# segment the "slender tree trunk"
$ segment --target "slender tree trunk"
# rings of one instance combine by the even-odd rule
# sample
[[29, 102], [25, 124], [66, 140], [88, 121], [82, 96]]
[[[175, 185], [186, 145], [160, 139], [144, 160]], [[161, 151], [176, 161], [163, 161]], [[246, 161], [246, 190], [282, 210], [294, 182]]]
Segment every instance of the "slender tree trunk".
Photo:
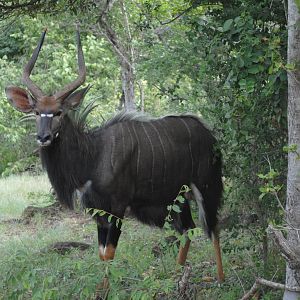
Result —
[[135, 103], [134, 82], [134, 72], [131, 64], [123, 60], [122, 62], [121, 60], [121, 68], [122, 86], [122, 90], [124, 94], [124, 106], [125, 110], [131, 111], [136, 109]]
[[125, 110], [136, 110], [135, 101], [135, 92], [134, 88], [135, 88], [134, 84], [135, 80], [134, 75], [135, 77], [134, 60], [134, 53], [132, 43], [132, 37], [130, 29], [126, 7], [124, 1], [120, 0], [120, 5], [123, 18], [124, 26], [124, 31], [126, 34], [126, 42], [123, 49], [126, 49], [127, 61], [123, 60], [121, 63], [122, 83], [122, 88], [124, 92], [125, 98]]
[[145, 110], [145, 101], [144, 97], [145, 99], [143, 84], [141, 80], [138, 80], [137, 83], [139, 89], [140, 97], [140, 108], [141, 112], [144, 112]]
[[121, 70], [122, 92], [122, 98], [120, 98], [124, 100], [124, 106], [125, 110], [136, 110], [135, 98], [134, 83], [135, 78], [134, 77], [133, 56], [132, 39], [130, 31], [126, 9], [125, 4], [121, 0], [121, 11], [123, 16], [124, 22], [125, 35], [126, 35], [125, 41], [121, 39], [113, 28], [111, 23], [108, 19], [108, 15], [112, 8], [116, 0], [107, 0], [104, 9], [100, 10], [100, 15], [98, 19], [99, 31], [102, 32], [111, 44], [115, 52], [120, 63]]
[[[295, 69], [288, 73], [288, 125], [289, 145], [295, 144], [298, 146], [297, 151], [300, 152], [300, 17], [298, 9], [296, 5], [296, 0], [288, 0], [288, 63], [295, 65]], [[287, 217], [287, 221], [289, 228], [287, 238], [290, 247], [296, 250], [296, 251], [300, 249], [300, 161], [296, 152], [290, 152], [288, 158], [287, 194], [287, 201], [286, 205]], [[300, 288], [300, 272], [299, 268], [294, 268], [289, 264], [287, 264], [286, 271], [286, 286], [291, 287]], [[286, 290], [283, 299], [286, 300], [293, 300], [300, 299], [300, 293]]]

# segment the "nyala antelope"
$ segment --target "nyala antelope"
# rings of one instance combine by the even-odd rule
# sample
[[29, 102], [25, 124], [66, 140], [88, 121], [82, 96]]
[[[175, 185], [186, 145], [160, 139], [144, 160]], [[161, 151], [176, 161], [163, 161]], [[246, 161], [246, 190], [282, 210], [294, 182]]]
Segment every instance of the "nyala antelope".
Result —
[[[216, 254], [218, 278], [220, 282], [224, 280], [219, 242], [217, 213], [220, 207], [223, 188], [221, 169], [221, 157], [216, 145], [216, 140], [200, 119], [192, 115], [172, 115], [160, 118], [146, 118], [136, 114], [123, 112], [97, 128], [86, 130], [82, 124], [75, 123], [67, 113], [80, 105], [89, 88], [77, 89], [85, 82], [86, 70], [79, 32], [77, 30], [78, 78], [50, 96], [46, 95], [29, 77], [40, 52], [46, 34], [45, 30], [31, 58], [24, 69], [22, 79], [27, 90], [14, 86], [8, 86], [5, 91], [8, 99], [14, 108], [24, 113], [35, 113], [37, 132], [37, 142], [40, 147], [41, 160], [60, 202], [69, 208], [73, 208], [73, 195], [76, 190], [82, 190], [82, 201], [85, 207], [102, 210], [116, 217], [108, 220], [107, 216], [96, 215], [99, 247], [99, 257], [103, 260], [110, 260], [114, 258], [121, 231], [116, 219], [122, 219], [127, 207], [140, 222], [162, 227], [168, 212], [167, 206], [172, 204], [182, 186], [186, 185], [190, 186], [192, 195], [199, 205], [205, 231], [213, 241]], [[187, 200], [180, 204], [181, 213], [172, 213], [173, 224], [177, 231], [182, 234], [195, 226], [191, 214], [189, 203]], [[180, 247], [177, 262], [182, 265], [185, 263], [190, 243], [188, 238], [185, 245]]]

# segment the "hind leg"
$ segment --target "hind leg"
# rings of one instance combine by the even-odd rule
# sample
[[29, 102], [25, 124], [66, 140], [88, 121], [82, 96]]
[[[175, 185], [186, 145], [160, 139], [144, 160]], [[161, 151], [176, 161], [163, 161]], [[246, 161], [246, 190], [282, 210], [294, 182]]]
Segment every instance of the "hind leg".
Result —
[[[185, 198], [185, 201], [181, 207], [181, 211], [179, 214], [179, 218], [177, 218], [175, 226], [177, 230], [178, 231], [182, 234], [186, 232], [186, 231], [190, 229], [195, 228], [195, 225], [193, 221], [188, 201]], [[190, 245], [191, 240], [187, 237], [186, 236], [186, 241], [184, 246], [179, 248], [179, 252], [177, 258], [177, 263], [181, 265], [184, 265], [186, 261]]]
[[225, 277], [224, 274], [223, 269], [221, 252], [219, 235], [217, 214], [219, 205], [217, 201], [221, 194], [222, 190], [221, 185], [212, 186], [206, 185], [200, 192], [196, 186], [192, 183], [191, 187], [195, 198], [198, 204], [199, 208], [199, 215], [203, 220], [204, 229], [206, 230], [208, 235], [212, 240], [215, 252], [217, 268], [217, 274], [219, 282], [223, 282]]
[[213, 245], [214, 247], [216, 257], [217, 273], [218, 280], [220, 283], [225, 281], [225, 276], [223, 270], [222, 260], [220, 244], [219, 239], [219, 230], [216, 228], [212, 234]]
[[222, 260], [220, 242], [218, 224], [217, 211], [218, 207], [215, 206], [214, 202], [214, 198], [216, 195], [214, 190], [208, 186], [205, 189], [201, 190], [204, 200], [204, 208], [207, 221], [207, 226], [209, 231], [208, 233], [212, 240], [215, 252], [216, 259], [217, 271], [218, 280], [219, 282], [223, 282], [225, 277], [224, 274]]

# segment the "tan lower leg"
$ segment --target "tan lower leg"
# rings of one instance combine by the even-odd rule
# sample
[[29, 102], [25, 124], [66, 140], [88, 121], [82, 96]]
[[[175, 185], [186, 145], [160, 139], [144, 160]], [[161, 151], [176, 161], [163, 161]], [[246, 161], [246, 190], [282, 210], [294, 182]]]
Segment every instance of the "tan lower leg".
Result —
[[106, 245], [105, 250], [104, 260], [113, 260], [114, 258], [116, 249], [113, 245], [109, 244], [110, 245]]
[[186, 242], [184, 247], [180, 247], [177, 259], [177, 263], [181, 265], [184, 265], [186, 261], [189, 248], [191, 240], [190, 242], [189, 238]]
[[215, 251], [216, 259], [217, 268], [218, 280], [220, 282], [224, 282], [225, 277], [224, 275], [222, 263], [221, 250], [220, 248], [219, 237], [218, 233], [214, 233], [213, 236], [213, 243]]

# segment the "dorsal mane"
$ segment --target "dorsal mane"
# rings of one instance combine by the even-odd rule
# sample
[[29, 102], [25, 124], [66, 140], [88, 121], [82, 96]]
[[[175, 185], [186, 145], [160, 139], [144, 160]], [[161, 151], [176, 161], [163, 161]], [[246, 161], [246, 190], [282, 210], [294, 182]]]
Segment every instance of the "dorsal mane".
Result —
[[210, 126], [210, 125], [205, 122], [202, 118], [197, 115], [189, 113], [182, 113], [178, 114], [174, 113], [175, 114], [168, 114], [164, 116], [155, 119], [158, 119], [156, 120], [167, 118], [175, 118], [188, 119], [192, 119], [198, 122], [205, 128], [210, 131], [214, 131], [213, 130]]
[[103, 124], [102, 128], [107, 128], [116, 124], [128, 121], [132, 121], [147, 122], [153, 119], [143, 113], [134, 111], [135, 112], [122, 111], [118, 113], [114, 116], [114, 117], [107, 121]]
[[152, 117], [144, 113], [133, 111], [135, 112], [122, 111], [118, 113], [115, 116], [108, 120], [104, 122], [102, 126], [99, 128], [103, 129], [105, 129], [116, 124], [129, 121], [145, 122], [149, 122], [154, 120], [158, 120], [166, 118], [182, 118], [193, 119], [198, 122], [205, 128], [210, 131], [212, 131], [211, 130], [210, 126], [203, 121], [200, 117], [195, 115], [186, 113], [180, 114], [169, 114], [158, 118]]

